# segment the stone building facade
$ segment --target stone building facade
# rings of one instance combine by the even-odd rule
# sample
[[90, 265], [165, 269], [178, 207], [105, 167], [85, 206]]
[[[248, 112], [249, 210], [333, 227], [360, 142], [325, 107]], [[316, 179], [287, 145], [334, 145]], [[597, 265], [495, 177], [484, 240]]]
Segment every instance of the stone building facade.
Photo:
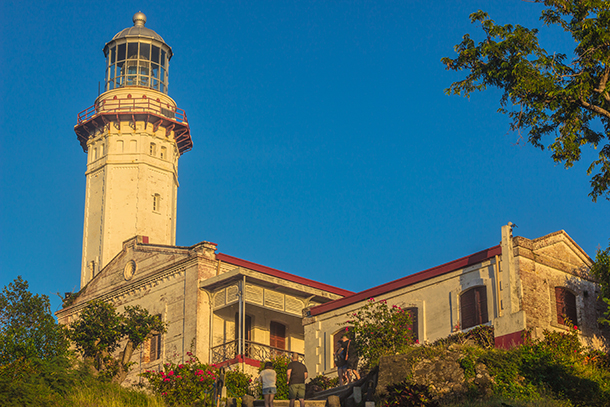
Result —
[[324, 304], [310, 308], [304, 320], [305, 330], [305, 359], [311, 374], [335, 374], [333, 355], [338, 337], [344, 332], [351, 315], [371, 298], [408, 309], [415, 318], [414, 333], [421, 343], [429, 343], [457, 332], [463, 332], [482, 324], [494, 326], [496, 347], [509, 347], [522, 343], [524, 332], [529, 331], [533, 338], [542, 338], [544, 330], [567, 330], [569, 325], [578, 325], [581, 341], [588, 346], [600, 349], [608, 349], [608, 331], [597, 323], [603, 305], [598, 301], [599, 287], [587, 272], [592, 260], [563, 230], [532, 240], [512, 235], [512, 224], [502, 227], [502, 243], [488, 249], [418, 273]]

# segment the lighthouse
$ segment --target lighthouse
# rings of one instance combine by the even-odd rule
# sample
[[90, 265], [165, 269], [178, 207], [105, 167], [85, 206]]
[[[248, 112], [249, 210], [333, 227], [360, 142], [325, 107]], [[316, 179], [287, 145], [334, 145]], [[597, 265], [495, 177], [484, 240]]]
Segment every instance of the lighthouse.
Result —
[[103, 93], [99, 95], [92, 106], [79, 113], [74, 129], [83, 150], [87, 155], [85, 209], [81, 272], [81, 289], [121, 251], [123, 242], [139, 235], [144, 243], [175, 246], [178, 176], [178, 163], [180, 156], [192, 148], [189, 124], [185, 113], [168, 94], [169, 77], [168, 70], [173, 53], [171, 47], [154, 31], [146, 27], [146, 16], [139, 11], [133, 17], [134, 25], [119, 32], [103, 48], [106, 64]]

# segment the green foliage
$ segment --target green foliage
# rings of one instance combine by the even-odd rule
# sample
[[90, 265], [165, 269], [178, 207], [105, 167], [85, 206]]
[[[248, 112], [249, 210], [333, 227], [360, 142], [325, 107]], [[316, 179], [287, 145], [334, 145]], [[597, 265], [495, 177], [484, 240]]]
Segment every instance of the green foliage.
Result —
[[0, 366], [0, 405], [8, 407], [13, 406], [60, 406], [64, 397], [73, 387], [77, 382], [67, 358], [63, 357], [41, 359], [34, 357], [27, 359], [20, 359]]
[[529, 134], [529, 143], [543, 149], [547, 143], [542, 139], [549, 136], [555, 139], [546, 146], [551, 150], [554, 161], [564, 163], [566, 169], [581, 159], [581, 147], [587, 144], [596, 148], [601, 147], [597, 158], [589, 165], [588, 174], [598, 171], [591, 179], [591, 197], [594, 202], [600, 195], [610, 199], [610, 144], [607, 140], [610, 128], [610, 2], [603, 0], [533, 0], [546, 6], [540, 18], [546, 26], [556, 25], [562, 28], [572, 39], [575, 45], [572, 62], [565, 54], [545, 50], [538, 42], [538, 30], [510, 24], [498, 25], [483, 11], [477, 11], [470, 16], [472, 22], [481, 24], [485, 38], [477, 44], [468, 34], [464, 35], [462, 42], [455, 47], [457, 58], [441, 58], [448, 70], [467, 71], [466, 79], [451, 84], [445, 93], [469, 96], [472, 92], [484, 90], [490, 85], [503, 91], [499, 111], [511, 117], [511, 129], [517, 131], [526, 130]]
[[591, 268], [591, 273], [598, 279], [601, 289], [600, 298], [607, 304], [607, 308], [605, 312], [605, 318], [600, 318], [600, 322], [610, 325], [610, 245], [604, 250], [598, 249], [596, 254], [595, 261]]
[[442, 338], [434, 342], [432, 345], [448, 345], [454, 343], [459, 344], [472, 343], [484, 348], [492, 348], [495, 346], [494, 329], [492, 325], [481, 325], [464, 332], [457, 332], [445, 338]]
[[[218, 368], [201, 362], [191, 353], [187, 351], [188, 360], [184, 363], [166, 363], [161, 371], [147, 371], [140, 375], [148, 379], [151, 390], [165, 401], [167, 405], [209, 406], [213, 405], [215, 385], [220, 373]], [[225, 376], [225, 382], [228, 397], [240, 397], [248, 393], [252, 379], [250, 375], [237, 371], [226, 371]]]
[[[278, 355], [278, 356], [270, 360], [273, 364], [273, 368], [276, 373], [276, 384], [277, 392], [275, 395], [276, 400], [289, 400], [289, 388], [287, 382], [287, 367], [291, 360], [287, 355]], [[259, 381], [258, 386], [258, 394], [262, 394], [262, 385]], [[266, 363], [262, 362], [259, 368], [259, 372], [263, 370]]]
[[62, 326], [58, 325], [50, 311], [50, 303], [48, 297], [44, 295], [34, 295], [28, 291], [29, 284], [19, 276], [14, 281], [4, 288], [0, 294], [0, 366], [13, 363], [19, 360], [28, 360], [33, 358], [44, 359], [52, 359], [65, 357], [67, 353], [68, 343], [64, 335]]
[[306, 385], [313, 387], [313, 392], [317, 392], [325, 390], [336, 387], [339, 385], [338, 381], [338, 377], [333, 378], [329, 378], [325, 376], [320, 374], [309, 381]]
[[439, 403], [433, 400], [430, 394], [428, 386], [410, 383], [407, 381], [398, 384], [387, 386], [387, 396], [382, 403], [382, 407], [434, 407], [439, 406]]
[[378, 364], [381, 356], [402, 353], [415, 343], [411, 329], [412, 323], [411, 315], [405, 310], [395, 305], [390, 308], [385, 300], [375, 301], [372, 297], [365, 305], [352, 314], [352, 319], [346, 322], [352, 326], [346, 333], [353, 339], [360, 356], [363, 360], [363, 365], [370, 368]]
[[[82, 311], [78, 320], [71, 324], [69, 330], [69, 336], [76, 348], [101, 377], [119, 382], [123, 381], [128, 371], [133, 350], [154, 334], [166, 332], [166, 325], [156, 316], [150, 315], [148, 311], [139, 306], [125, 307], [125, 313], [118, 313], [111, 303], [96, 300], [90, 302]], [[126, 340], [123, 349], [117, 357], [111, 354], [116, 351], [122, 340]]]
[[[470, 345], [437, 344], [411, 348], [406, 354], [406, 363], [414, 365], [423, 359], [442, 358], [445, 352], [461, 352], [459, 362], [464, 372], [467, 387], [464, 394], [448, 394], [444, 396], [435, 393], [434, 387], [419, 386], [410, 378], [398, 385], [388, 387], [388, 396], [382, 403], [393, 406], [404, 405], [433, 405], [437, 402], [446, 405], [452, 401], [442, 397], [453, 398], [456, 405], [567, 406], [607, 406], [610, 399], [610, 359], [607, 353], [584, 348], [580, 342], [578, 328], [559, 331], [545, 331], [542, 340], [528, 340], [521, 346], [508, 350]], [[477, 368], [480, 364], [485, 365], [492, 379], [491, 383], [485, 388], [477, 386]], [[484, 400], [478, 404], [472, 401], [478, 399]]]

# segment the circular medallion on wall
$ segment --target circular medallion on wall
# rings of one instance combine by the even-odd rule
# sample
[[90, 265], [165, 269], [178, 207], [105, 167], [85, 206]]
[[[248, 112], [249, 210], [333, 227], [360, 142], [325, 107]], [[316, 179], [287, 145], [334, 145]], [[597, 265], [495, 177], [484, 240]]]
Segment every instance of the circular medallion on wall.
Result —
[[135, 261], [132, 260], [127, 263], [126, 264], [124, 268], [124, 277], [127, 281], [128, 280], [132, 279], [137, 269], [137, 266]]

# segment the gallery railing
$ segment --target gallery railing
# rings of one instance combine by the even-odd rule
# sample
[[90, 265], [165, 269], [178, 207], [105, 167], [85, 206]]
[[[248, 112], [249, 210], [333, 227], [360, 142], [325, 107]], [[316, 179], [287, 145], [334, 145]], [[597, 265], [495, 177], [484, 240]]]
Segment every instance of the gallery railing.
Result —
[[[247, 358], [261, 361], [265, 361], [284, 355], [290, 358], [293, 352], [289, 350], [277, 348], [271, 346], [258, 343], [251, 341], [245, 341], [244, 355]], [[211, 349], [212, 353], [212, 363], [217, 364], [225, 361], [232, 360], [238, 357], [238, 341], [235, 340], [216, 346]], [[305, 356], [303, 354], [297, 353], [301, 362]]]

